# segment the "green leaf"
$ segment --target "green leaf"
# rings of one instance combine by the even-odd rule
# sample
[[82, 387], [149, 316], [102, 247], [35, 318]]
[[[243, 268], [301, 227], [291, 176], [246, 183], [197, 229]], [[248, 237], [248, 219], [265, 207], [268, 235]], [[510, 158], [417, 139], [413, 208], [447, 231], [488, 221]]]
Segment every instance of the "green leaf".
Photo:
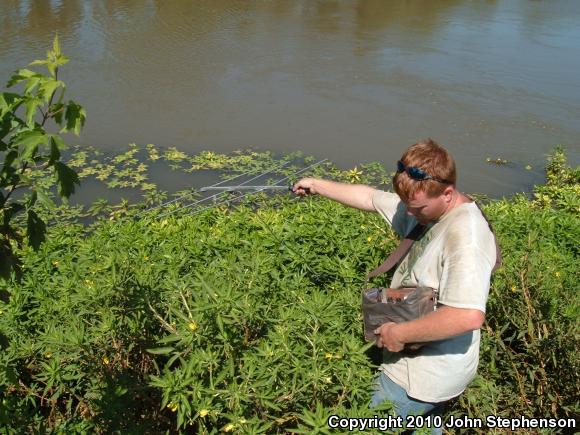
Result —
[[18, 157], [18, 152], [15, 150], [10, 150], [5, 157], [1, 170], [0, 174], [2, 174], [4, 178], [10, 175], [15, 171], [14, 164], [14, 163]]
[[76, 172], [62, 162], [57, 161], [54, 165], [55, 169], [55, 173], [57, 181], [59, 195], [63, 198], [69, 198], [71, 194], [75, 192], [75, 184], [80, 185], [80, 181]]
[[175, 349], [172, 347], [160, 347], [162, 348], [157, 348], [147, 349], [148, 352], [153, 354], [162, 355], [168, 354], [172, 352]]
[[35, 76], [30, 78], [29, 78], [24, 89], [24, 93], [27, 94], [31, 94], [37, 86], [41, 83], [44, 78], [43, 76], [39, 77]]
[[12, 271], [14, 270], [18, 271], [20, 268], [20, 261], [18, 257], [14, 254], [12, 247], [9, 241], [4, 238], [0, 238], [0, 258], [2, 258], [2, 261], [0, 261], [0, 278], [3, 278], [4, 280], [8, 280]]
[[13, 202], [6, 206], [5, 207], [3, 211], [4, 213], [4, 221], [7, 222], [11, 220], [13, 216], [17, 215], [19, 213], [25, 209], [24, 205], [22, 203], [18, 202]]
[[55, 208], [55, 204], [45, 191], [37, 188], [36, 192], [37, 196], [37, 201], [42, 205], [49, 210], [53, 210]]
[[42, 81], [39, 87], [39, 92], [41, 97], [44, 98], [45, 103], [48, 103], [56, 90], [59, 88], [65, 88], [65, 84], [61, 81], [50, 78]]
[[56, 56], [60, 56], [61, 54], [61, 50], [59, 42], [58, 33], [56, 33], [53, 42], [53, 48], [52, 53]]
[[7, 97], [11, 94], [5, 93], [0, 93], [0, 116], [4, 116], [4, 114], [10, 111], [10, 105], [7, 99]]
[[28, 160], [35, 156], [39, 145], [43, 144], [47, 144], [48, 140], [48, 136], [44, 132], [40, 130], [34, 130], [30, 131], [26, 131], [21, 133], [14, 138], [14, 143], [24, 147], [24, 151], [21, 157], [22, 160]]
[[49, 135], [50, 151], [48, 165], [52, 165], [59, 160], [61, 155], [60, 150], [64, 149], [64, 143], [61, 137], [57, 135]]
[[17, 94], [9, 93], [0, 93], [0, 117], [4, 117], [8, 113], [16, 110], [24, 100], [24, 98]]
[[35, 123], [34, 118], [36, 114], [38, 107], [43, 106], [43, 101], [37, 98], [30, 98], [25, 101], [26, 113], [26, 123], [29, 128], [33, 128]]
[[29, 79], [32, 77], [42, 77], [42, 75], [30, 70], [26, 69], [20, 69], [11, 77], [7, 84], [7, 87], [12, 87], [12, 86], [21, 82]]
[[27, 234], [29, 243], [35, 251], [39, 249], [40, 245], [45, 239], [46, 225], [42, 219], [38, 216], [34, 210], [28, 208], [27, 215]]
[[[59, 103], [54, 104], [49, 107], [49, 112], [51, 113], [54, 120], [58, 125], [62, 125], [63, 115], [64, 117], [65, 108], [64, 104], [63, 104], [59, 102]], [[60, 101], [62, 98], [62, 93], [59, 99]]]
[[66, 106], [65, 117], [66, 122], [66, 126], [60, 132], [64, 132], [73, 131], [77, 135], [79, 135], [81, 130], [84, 125], [86, 118], [86, 113], [84, 109], [78, 104], [71, 100]]
[[69, 62], [70, 59], [67, 57], [63, 55], [59, 55], [56, 59], [56, 65], [59, 65], [57, 66], [63, 65]]
[[29, 66], [40, 65], [45, 65], [49, 62], [46, 60], [35, 60], [29, 64]]
[[37, 198], [37, 192], [33, 190], [31, 193], [30, 197], [28, 198], [27, 205], [26, 204], [27, 209], [32, 208], [36, 202]]
[[180, 354], [178, 353], [176, 353], [168, 360], [165, 367], [168, 368], [170, 368], [173, 364], [180, 356]]

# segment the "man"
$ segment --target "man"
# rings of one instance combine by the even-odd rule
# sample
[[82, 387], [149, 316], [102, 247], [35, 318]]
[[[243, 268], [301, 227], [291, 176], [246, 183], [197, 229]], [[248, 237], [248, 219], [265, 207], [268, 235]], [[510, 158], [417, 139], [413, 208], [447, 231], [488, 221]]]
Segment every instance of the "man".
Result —
[[[491, 272], [496, 262], [496, 243], [488, 223], [472, 200], [456, 189], [456, 170], [453, 158], [445, 149], [429, 138], [411, 146], [397, 163], [397, 171], [392, 183], [397, 194], [377, 190], [369, 186], [346, 184], [311, 178], [302, 179], [294, 185], [293, 191], [299, 195], [318, 194], [358, 209], [379, 212], [402, 238], [419, 223], [428, 225], [423, 237], [416, 241], [396, 269], [390, 288], [426, 286], [438, 289], [438, 305], [435, 311], [420, 319], [403, 323], [386, 323], [376, 330], [376, 346], [387, 349], [371, 401], [373, 407], [386, 400], [392, 401], [398, 415], [404, 417], [412, 414], [435, 415], [442, 413], [443, 404], [463, 391], [475, 375], [479, 356], [480, 328], [485, 318], [485, 307], [489, 289]], [[416, 354], [401, 352], [406, 343], [426, 343]], [[434, 433], [441, 433], [440, 429], [434, 429]]]

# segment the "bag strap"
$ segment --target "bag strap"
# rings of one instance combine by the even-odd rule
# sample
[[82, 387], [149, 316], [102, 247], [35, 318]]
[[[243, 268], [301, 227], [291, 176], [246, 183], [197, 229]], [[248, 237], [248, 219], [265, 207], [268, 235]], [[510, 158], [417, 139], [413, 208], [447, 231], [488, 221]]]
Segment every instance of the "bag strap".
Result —
[[[398, 247], [393, 251], [385, 261], [375, 269], [368, 274], [365, 279], [365, 285], [372, 278], [389, 271], [407, 254], [414, 242], [420, 239], [424, 234], [427, 227], [425, 225], [418, 223], [400, 243]], [[502, 257], [497, 238], [492, 226], [487, 217], [478, 203], [468, 196], [466, 195], [477, 207], [486, 221], [493, 236], [496, 249], [496, 260], [491, 272], [494, 273], [502, 264]]]
[[393, 251], [385, 261], [375, 269], [368, 274], [365, 279], [365, 284], [371, 279], [390, 270], [407, 254], [414, 242], [420, 239], [424, 234], [427, 227], [419, 223], [418, 223], [400, 243], [398, 247]]

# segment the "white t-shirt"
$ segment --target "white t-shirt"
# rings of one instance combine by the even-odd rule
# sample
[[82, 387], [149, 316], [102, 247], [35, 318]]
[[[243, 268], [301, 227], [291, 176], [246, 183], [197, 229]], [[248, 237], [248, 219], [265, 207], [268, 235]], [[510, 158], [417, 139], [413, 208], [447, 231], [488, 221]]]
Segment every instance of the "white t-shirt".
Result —
[[[430, 225], [424, 236], [413, 245], [396, 269], [390, 288], [425, 286], [439, 289], [439, 304], [459, 308], [477, 309], [484, 312], [489, 290], [491, 271], [496, 261], [496, 250], [494, 238], [485, 219], [474, 202], [462, 204], [450, 210], [435, 223]], [[476, 330], [453, 338], [429, 342], [414, 356], [385, 351], [385, 363], [380, 367], [392, 380], [405, 389], [408, 395], [416, 399], [429, 402], [441, 402], [461, 394], [476, 374], [479, 356], [480, 331]], [[377, 190], [373, 197], [373, 206], [402, 238], [417, 225], [416, 219], [406, 213], [406, 206], [396, 194]]]

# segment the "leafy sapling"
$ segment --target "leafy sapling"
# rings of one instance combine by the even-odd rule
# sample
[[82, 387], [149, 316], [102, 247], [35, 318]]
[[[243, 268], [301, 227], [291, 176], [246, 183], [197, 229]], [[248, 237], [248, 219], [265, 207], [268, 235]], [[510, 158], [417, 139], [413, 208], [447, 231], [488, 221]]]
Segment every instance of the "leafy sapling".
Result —
[[[30, 66], [46, 66], [49, 74], [44, 74], [28, 69], [21, 69], [15, 72], [7, 84], [7, 88], [22, 86], [21, 92], [0, 92], [0, 259], [0, 277], [7, 278], [13, 270], [19, 274], [19, 260], [14, 250], [22, 246], [24, 239], [36, 251], [45, 238], [46, 224], [41, 216], [40, 208], [50, 209], [54, 207], [49, 186], [42, 185], [38, 180], [41, 173], [52, 170], [56, 182], [58, 196], [65, 202], [80, 183], [76, 172], [61, 161], [61, 152], [65, 147], [62, 134], [69, 132], [79, 135], [86, 118], [85, 110], [73, 100], [64, 101], [66, 86], [58, 77], [60, 67], [70, 60], [62, 54], [57, 34], [45, 59], [32, 62]], [[49, 132], [50, 125], [56, 127], [56, 132]], [[23, 216], [26, 224], [19, 221]]]

